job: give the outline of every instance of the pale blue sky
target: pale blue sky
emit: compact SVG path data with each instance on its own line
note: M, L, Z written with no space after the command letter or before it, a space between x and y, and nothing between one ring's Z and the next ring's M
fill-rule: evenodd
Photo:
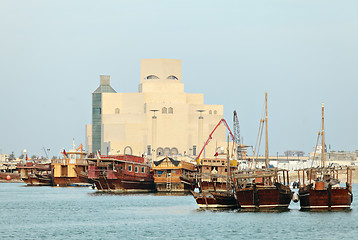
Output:
M224 117L231 123L233 109L238 111L242 136L247 144L253 145L256 139L260 117L263 111L265 89L269 95L269 141L271 155L281 154L288 149L308 152L313 149L320 126L321 102L326 102L326 140L333 150L356 150L358 131L357 123L358 113L356 109L358 84L358 0L249 0L217 1L196 0L164 1L147 0L109 1L49 1L32 1L0 0L0 101L2 113L0 120L0 148L2 152L20 154L24 148L31 154L43 154L42 147L51 149L51 155L57 155L60 149L71 147L73 136L77 143L84 143L85 124L91 123L91 93L98 87L100 74L111 74L111 84L117 92L136 92L139 81L140 58L170 58L182 60L183 82L187 93L204 93L206 104L224 104Z

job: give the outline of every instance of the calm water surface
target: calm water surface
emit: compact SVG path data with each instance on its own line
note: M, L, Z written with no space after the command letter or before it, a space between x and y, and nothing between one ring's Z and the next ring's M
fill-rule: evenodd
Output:
M278 213L260 213L240 212L236 210L222 211L208 211L199 210L192 196L160 196L153 194L123 194L119 195L107 194L99 194L87 188L30 187L23 184L9 183L0 183L0 239L144 239L303 239L358 239L358 202L354 201L352 205L352 210L347 212L316 213L304 212L299 211L299 203L291 203L290 211ZM353 185L354 196L358 197L358 185Z

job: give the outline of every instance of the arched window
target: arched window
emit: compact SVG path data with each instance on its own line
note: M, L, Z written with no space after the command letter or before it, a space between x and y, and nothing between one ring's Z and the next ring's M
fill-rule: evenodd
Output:
M211 111L210 109L209 114L212 114L212 110Z
M167 79L177 80L179 79L175 76L173 75L169 75L171 76L167 77Z
M173 108L171 107L168 108L168 113L171 114L173 114Z
M165 147L167 148L164 148L164 155L168 156L169 154L170 156L170 152L171 152L169 147Z
M124 154L127 155L132 155L132 148L130 146L126 146L124 149Z
M214 114L217 114L217 110L214 110Z
M162 109L162 114L167 114L167 109L168 108L164 107Z
M120 109L118 108L115 109L115 114L119 114L120 113Z
M178 155L178 153L179 153L177 148L175 147L173 147L170 151L171 155Z
M156 76L154 75L150 75L145 78L146 79L160 79Z
M159 147L157 149L157 154L156 152L157 156L162 156L164 151L163 148Z

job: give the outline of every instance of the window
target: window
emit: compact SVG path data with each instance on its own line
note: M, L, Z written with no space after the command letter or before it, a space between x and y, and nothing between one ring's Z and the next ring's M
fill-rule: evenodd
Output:
M173 108L171 107L168 108L168 113L171 114L173 114Z
M215 109L214 114L217 114L217 110L216 111Z
M94 115L101 114L101 108L93 108L93 113Z
M164 149L160 147L158 147L157 150L157 156L159 156L163 155Z
M167 79L178 80L178 78L176 76L172 75L171 75L167 77Z
M171 155L178 155L178 149L176 147L173 147L173 149L172 147L170 151Z
M151 155L152 154L151 151L151 145L147 145L147 155Z
M154 75L150 75L145 78L146 79L160 79L156 76Z
M211 111L210 109L209 114L212 114L212 110Z
M123 151L125 155L132 155L132 148L130 146L126 146L124 149L124 151Z
M120 109L118 108L115 109L115 114L119 114L120 113Z
M165 148L164 149L164 155L168 156L168 154L169 156L171 151L170 148L167 147Z
M164 107L162 109L162 114L167 114L167 109L168 108Z
M135 166L135 173L138 173L138 166Z
M197 155L196 150L197 152L196 146L197 145L193 145L193 155Z
M144 167L141 167L141 172L144 173L145 171Z
M131 172L132 170L132 165L128 165L128 171Z
M147 107L145 102L144 105L144 113L146 113L146 107Z

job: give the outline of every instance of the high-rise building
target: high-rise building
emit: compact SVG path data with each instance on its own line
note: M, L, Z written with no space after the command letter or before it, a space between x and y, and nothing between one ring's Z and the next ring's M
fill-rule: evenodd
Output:
M86 125L86 149L91 152L101 150L102 154L132 154L137 155L148 154L155 158L162 155L183 155L196 156L200 151L210 133L223 117L223 105L204 105L204 94L195 94L185 93L182 81L181 66L181 60L169 59L141 59L140 82L137 93L117 93L110 85L109 76L101 76L101 86L93 93L92 110L92 125ZM215 153L217 147L226 147L225 128L221 125L214 135L214 139L206 149L205 154L210 155Z

